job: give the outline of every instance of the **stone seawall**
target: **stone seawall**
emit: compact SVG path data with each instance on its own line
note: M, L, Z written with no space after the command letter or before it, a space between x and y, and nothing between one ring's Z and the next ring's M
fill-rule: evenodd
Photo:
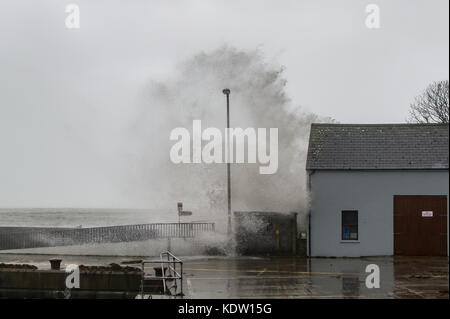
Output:
M65 283L67 272L60 270L40 270L18 269L0 269L0 298L64 298L64 293L67 293ZM110 271L102 272L96 271L92 272L80 271L80 289L70 289L71 298L135 298L140 289L141 281L141 272L118 272ZM162 280L155 280L154 286L146 289L148 293L157 293L161 290L162 284Z

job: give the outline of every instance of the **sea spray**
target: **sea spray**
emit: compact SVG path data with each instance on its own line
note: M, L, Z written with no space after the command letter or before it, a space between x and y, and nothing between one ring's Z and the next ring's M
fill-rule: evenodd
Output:
M289 99L285 91L286 81L283 75L283 67L274 63L268 63L259 50L245 51L225 46L210 52L202 52L179 64L176 72L163 80L153 79L144 93L146 101L139 108L131 131L140 142L135 150L140 160L138 169L141 173L142 189L160 194L158 204L173 205L178 201L182 201L194 212L193 219L205 219L217 221L219 230L224 230L226 214L226 166L222 164L208 164L204 163L177 165L170 161L169 153L173 142L169 140L170 132L176 127L191 127L194 120L201 120L205 127L215 127L223 130L226 124L226 107L222 89L226 87L231 88L230 115L231 127L278 128L279 148L279 166L277 172L271 175L260 175L258 169L258 165L252 164L231 165L232 210L273 211L286 212L295 211L299 212L299 224L303 223L308 204L306 185L305 163L310 123L330 120L304 111Z

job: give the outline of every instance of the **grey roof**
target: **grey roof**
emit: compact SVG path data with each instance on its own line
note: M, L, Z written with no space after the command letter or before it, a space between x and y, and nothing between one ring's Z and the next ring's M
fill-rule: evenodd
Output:
M306 167L307 170L357 170L388 169L448 169L449 157L449 124L312 124L311 128Z

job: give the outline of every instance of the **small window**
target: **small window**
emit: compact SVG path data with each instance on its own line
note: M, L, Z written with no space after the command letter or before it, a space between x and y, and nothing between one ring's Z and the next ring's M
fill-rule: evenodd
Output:
M342 240L358 240L358 211L342 211Z

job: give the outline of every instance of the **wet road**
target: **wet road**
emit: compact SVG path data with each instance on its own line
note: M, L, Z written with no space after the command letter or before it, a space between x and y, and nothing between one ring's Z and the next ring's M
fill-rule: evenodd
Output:
M448 288L448 257L383 257L361 258L314 258L310 259L294 258L280 258L184 257L184 291L187 298L349 298L449 298ZM113 262L119 263L131 259L123 257L69 256L62 256L63 264L103 265ZM32 263L41 268L49 268L48 259L53 256L39 255L14 255L0 254L0 262ZM380 288L367 288L365 282L368 275L365 270L368 264L376 264L380 270Z
M185 264L186 287L185 292L187 297L196 298L448 298L448 258L408 258L378 257L380 258L340 259L321 259L233 259L197 261L190 261ZM380 288L367 288L365 282L368 275L365 271L368 264L375 264L379 266L380 272Z

